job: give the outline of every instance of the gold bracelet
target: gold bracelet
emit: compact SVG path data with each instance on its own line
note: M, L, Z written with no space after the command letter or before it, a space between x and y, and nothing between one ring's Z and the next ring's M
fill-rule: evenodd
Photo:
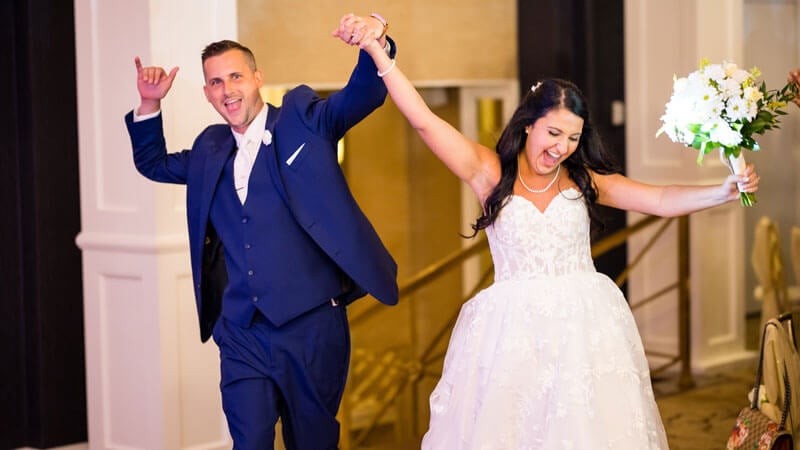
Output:
M389 25L387 20L377 13L371 13L370 16L371 17L379 21L383 26L383 30L380 36L377 38L378 40L382 38L386 35Z

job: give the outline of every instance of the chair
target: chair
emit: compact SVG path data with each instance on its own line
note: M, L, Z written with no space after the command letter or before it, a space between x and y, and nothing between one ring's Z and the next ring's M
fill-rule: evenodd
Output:
M791 230L791 249L790 251L792 264L794 271L794 280L799 290L800 288L800 226L794 225ZM793 310L800 310L800 302L795 297L792 301L792 305Z
M793 329L792 313L787 313L774 318L771 322L777 326L769 326L764 332L763 374L762 382L766 395L767 401L758 408L775 422L780 422L782 410L787 399L785 396L786 390L785 382L789 382L791 399L785 428L792 433L794 441L794 450L800 450L800 386L800 358Z
M759 220L755 228L753 250L751 256L751 262L759 285L755 288L754 297L762 302L760 329L763 330L765 325L768 320L790 311L793 303L800 300L800 289L795 286L788 287L786 283L785 268L782 258L778 227L772 220L765 216Z

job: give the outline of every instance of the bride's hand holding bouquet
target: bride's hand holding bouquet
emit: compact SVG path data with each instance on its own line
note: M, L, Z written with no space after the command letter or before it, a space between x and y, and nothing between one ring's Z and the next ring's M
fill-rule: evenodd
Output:
M761 149L753 136L779 127L779 117L787 113L783 110L789 102L798 102L798 83L800 76L795 72L785 86L778 90L767 90L764 82L758 85L756 79L762 75L756 67L748 71L741 69L734 63L711 64L704 58L699 69L682 78L674 78L672 95L661 118L663 123L656 136L665 133L672 141L681 143L698 151L697 163L701 164L704 155L719 148L720 157L735 175L741 174L746 166L742 149L757 151ZM756 201L754 193L740 192L741 205L752 206Z

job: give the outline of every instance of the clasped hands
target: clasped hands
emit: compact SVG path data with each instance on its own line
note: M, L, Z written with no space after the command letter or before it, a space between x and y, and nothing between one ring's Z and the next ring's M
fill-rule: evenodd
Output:
M787 80L789 82L793 82L797 85L800 86L800 68L797 69L793 71L791 71ZM799 108L800 106L800 97L797 97L792 100Z
M372 16L364 17L356 16L352 14L347 14L340 19L339 26L332 32L332 36L337 37L347 44L353 46L357 46L363 50L372 43L377 42L383 48L385 45L385 24L377 18Z

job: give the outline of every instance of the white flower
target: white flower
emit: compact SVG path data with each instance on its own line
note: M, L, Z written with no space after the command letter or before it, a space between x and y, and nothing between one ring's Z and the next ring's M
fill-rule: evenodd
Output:
M680 78L674 78L673 85L673 90L676 95L684 90L685 90L688 84L688 80L685 76Z
M731 78L725 78L718 86L723 98L728 99L732 97L739 97L742 92L742 88L740 83L735 80Z
M738 69L733 72L733 73L728 76L738 84L742 84L747 80L751 78L751 77L750 73L744 70Z
M763 95L760 90L751 86L749 86L744 89L743 93L743 97L747 100L752 102L756 102L762 99Z
M759 399L758 404L760 405L764 403L769 403L766 387L762 383L759 388ZM752 404L753 398L754 393L755 389L751 389L747 396L749 402Z
M712 118L720 116L724 108L723 98L713 87L707 87L704 89L699 91L700 96L696 102L695 106L700 114L704 117Z
M269 146L272 142L272 136L271 132L267 129L266 131L265 129L263 136L262 141L265 146Z
M722 82L727 76L726 70L722 66L718 64L707 65L703 70L703 73L709 78L713 80L718 83Z
M741 119L751 120L752 118L750 109L748 106L748 102L744 98L736 96L729 99L725 109L725 113L730 120L736 122L743 120Z
M737 65L735 63L729 62L724 62L723 65L725 72L727 77L731 77L737 70L739 70Z
M701 126L701 131L708 132L712 142L716 142L724 146L729 147L737 146L741 141L741 136L738 131L733 130L727 122L721 118L717 117L712 119Z

